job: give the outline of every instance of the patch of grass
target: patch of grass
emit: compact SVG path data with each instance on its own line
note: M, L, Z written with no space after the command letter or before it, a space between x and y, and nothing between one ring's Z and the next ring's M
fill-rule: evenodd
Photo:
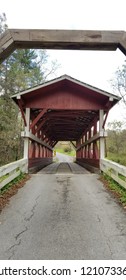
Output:
M4 193L10 188L14 185L18 183L26 177L26 174L21 173L19 176L6 185L1 189L0 190L0 195ZM4 180L6 178L5 176Z
M4 180L8 178L9 176L9 174L7 174L0 177L0 183Z
M122 205L122 206L126 208L126 189L125 189L116 182L111 178L107 175L106 174L102 174L101 179L101 180L107 188L108 189L110 190Z
M5 186L0 190L0 213L4 207L9 203L10 198L18 192L18 189L23 187L26 182L30 177L28 174L23 174L21 173L18 177L11 182Z
M64 155L64 151L63 148L56 148L56 152L63 153Z
M69 152L66 153L71 156L76 156L76 152L73 150Z
M118 177L124 181L126 181L126 177L123 175L119 173L118 176Z
M65 152L63 148L56 148L56 152L57 152L67 155L72 156L76 156L76 152L73 150Z

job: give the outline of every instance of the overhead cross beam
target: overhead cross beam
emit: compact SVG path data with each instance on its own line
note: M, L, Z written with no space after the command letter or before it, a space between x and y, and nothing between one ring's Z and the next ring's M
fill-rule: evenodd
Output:
M114 31L78 30L45 30L37 29L39 30L29 29L8 29L0 38L0 62L7 58L15 49L20 48L25 49L29 49L33 48L34 49L38 48L47 49L58 49L79 50L115 50L118 48L126 55L126 31Z

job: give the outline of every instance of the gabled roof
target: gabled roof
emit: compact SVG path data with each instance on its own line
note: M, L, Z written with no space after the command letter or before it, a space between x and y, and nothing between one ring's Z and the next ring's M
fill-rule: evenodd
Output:
M78 80L67 75L62 76L57 78L50 81L45 82L40 85L24 91L12 96L13 100L17 103L21 110L23 116L23 110L26 108L31 108L31 113L32 119L39 118L37 125L39 129L43 131L48 139L52 139L52 141L57 141L61 140L68 141L76 141L88 127L92 127L93 123L99 120L99 111L100 109L104 110L104 113L107 113L111 107L115 105L120 99L119 97L107 92L87 84Z
M49 81L44 82L41 84L37 86L35 86L24 91L19 92L18 94L12 95L12 97L14 100L20 96L27 95L25 94L31 93L46 87L57 83L58 82L66 80L70 81L75 84L78 85L82 86L81 87L89 89L100 94L114 99L118 101L121 99L120 97L106 91L102 90L98 88L83 82L68 75L65 74L57 78L53 79Z

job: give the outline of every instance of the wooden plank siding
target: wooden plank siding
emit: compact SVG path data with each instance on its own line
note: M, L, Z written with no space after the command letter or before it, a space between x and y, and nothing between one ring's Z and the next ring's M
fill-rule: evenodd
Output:
M38 171L45 167L46 166L52 163L53 162L53 158L29 158L28 163L28 167L29 173L33 173Z

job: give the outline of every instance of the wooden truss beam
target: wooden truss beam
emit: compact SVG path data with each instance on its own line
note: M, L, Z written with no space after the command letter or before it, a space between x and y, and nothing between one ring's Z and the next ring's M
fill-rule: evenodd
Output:
M24 125L27 126L27 124L25 116L22 105L22 103L21 99L18 99L18 105L20 109L22 116L22 117L24 121Z
M72 142L74 141L70 141L74 148L75 149L76 149L76 145Z
M54 147L58 142L59 141L54 141L54 143L52 145L53 149Z
M115 50L118 48L126 55L126 31L117 31L83 30L44 30L38 29L40 30L28 29L8 29L0 38L0 62L7 58L15 49L20 48L25 49L29 48L56 49L84 50Z
M45 113L46 111L47 113L47 109L43 109L32 122L30 126L30 128L31 130L34 126L35 128L35 126L40 119L41 118L42 118Z
M40 123L37 128L36 127L35 133L39 132L42 127L45 123L47 119L46 116Z

